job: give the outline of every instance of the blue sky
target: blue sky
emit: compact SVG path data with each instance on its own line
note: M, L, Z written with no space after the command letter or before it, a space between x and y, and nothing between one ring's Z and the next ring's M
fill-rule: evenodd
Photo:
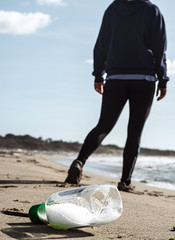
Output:
M91 75L92 69L92 59L93 49L99 29L104 11L112 1L104 0L1 0L0 5L0 107L1 114L0 121L0 135L11 133L19 135L28 134L36 137L51 138L57 140L76 141L83 142L87 134L96 124L99 117L101 102L101 96L93 90L93 78ZM167 28L168 40L168 49L167 53L168 63L168 70L171 80L168 85L168 93L166 98L159 102L155 98L151 113L144 130L142 138L142 147L165 149L175 149L175 112L174 108L175 98L175 48L174 44L175 40L175 30L174 26L175 18L174 14L175 4L175 0L153 0L152 2L158 5L165 18ZM128 117L128 106L126 106L116 126L103 142L105 144L111 143L123 147L125 143Z

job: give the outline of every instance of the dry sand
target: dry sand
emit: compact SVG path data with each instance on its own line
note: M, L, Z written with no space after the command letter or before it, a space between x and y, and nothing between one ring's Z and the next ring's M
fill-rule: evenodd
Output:
M54 159L61 160L66 159L66 156L41 154L22 154L24 153L15 154L1 153L0 158L0 204L1 202L0 223L1 229L0 236L0 240L13 239L26 239L30 240L53 239L77 239L92 240L96 239L103 240L111 239L134 240L155 240L167 240L171 238L175 239L175 191L171 191L150 187L140 184L136 184L136 193L129 193L121 192L124 208L123 215L116 221L112 223L98 227L69 230L56 230L47 225L36 225L32 223L28 217L28 210L32 205L44 202L52 193L66 189L62 185L66 176L67 168L61 165L48 161ZM113 179L89 173L85 172L81 183L82 185L101 184L117 184ZM73 186L67 186L70 188Z

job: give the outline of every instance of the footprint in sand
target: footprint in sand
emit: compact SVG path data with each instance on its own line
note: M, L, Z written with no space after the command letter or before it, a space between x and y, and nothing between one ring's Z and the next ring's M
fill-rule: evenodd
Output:
M91 177L86 175L84 175L83 178L88 179L88 180L92 178Z
M28 163L32 163L36 164L40 163L35 159L31 159L27 160Z
M22 201L20 200L17 199L13 200L14 202L25 203L32 203L30 201L24 200L26 201Z
M4 208L1 210L1 214L2 213L6 215L16 216L27 217L29 216L28 213L24 213L23 211L25 211L23 209L11 208Z
M153 191L151 192L147 192L147 195L152 196L161 197L159 196L164 196L164 193L162 192L157 191Z
M167 198L171 198L171 199L175 200L175 195L168 195L164 196Z
M19 186L11 185L3 185L5 186L0 186L0 188L17 188Z

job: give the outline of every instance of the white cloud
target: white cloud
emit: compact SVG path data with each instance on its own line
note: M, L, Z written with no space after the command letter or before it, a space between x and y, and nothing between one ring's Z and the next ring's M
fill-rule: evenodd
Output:
M168 59L167 62L168 74L170 75L174 75L175 77L175 60L172 61Z
M42 28L46 26L51 22L51 18L50 15L41 13L42 12L30 13L32 12L26 13L24 13L12 11L0 11L0 33L5 34L24 35L32 34L36 32L39 28Z
M60 6L65 6L68 4L63 0L36 0L39 5L48 5L52 4Z
M88 59L84 61L86 62L84 63L91 65L93 64L93 59Z

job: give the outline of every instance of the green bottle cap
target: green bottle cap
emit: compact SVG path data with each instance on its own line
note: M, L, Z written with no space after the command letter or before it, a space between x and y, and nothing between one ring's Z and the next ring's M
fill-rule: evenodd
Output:
M32 222L38 224L42 224L44 223L40 220L38 212L39 208L41 205L46 205L43 203L41 204L33 205L29 210L29 217Z

